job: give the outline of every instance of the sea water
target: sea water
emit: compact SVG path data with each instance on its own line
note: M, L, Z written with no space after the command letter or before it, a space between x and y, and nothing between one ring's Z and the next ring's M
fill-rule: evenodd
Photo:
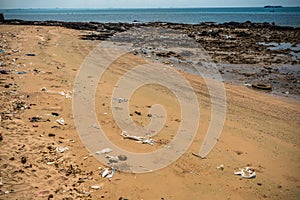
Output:
M136 21L141 22L171 22L178 23L197 24L203 22L212 22L221 23L233 21L236 22L243 22L247 21L256 22L267 22L271 23L274 22L278 25L300 27L300 7L265 8L261 7L253 8L173 8L139 9L59 9L61 8L53 9L0 9L0 12L4 13L5 19L17 19L35 21L44 21L49 20L75 22L79 21L82 22L124 22L131 23Z

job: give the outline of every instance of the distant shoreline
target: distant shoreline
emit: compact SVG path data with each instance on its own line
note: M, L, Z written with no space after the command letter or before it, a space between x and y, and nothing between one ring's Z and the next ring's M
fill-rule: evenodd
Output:
M247 7L241 6L227 6L221 7L223 6L209 7L146 7L138 7L118 8L93 8L89 7L83 8L75 8L77 7L71 8L58 8L60 7L54 8L45 8L47 7L41 8L1 8L0 11L7 10L33 10L31 9L41 10L45 9L50 10L58 10L56 9L63 10L132 10L141 9L145 10L152 9L217 9L244 8L300 8L300 4L299 6L277 6L268 5L264 6L259 6L251 7L245 6Z
M88 22L113 23L125 23L140 22L144 23L153 22L163 22L189 24L198 24L204 22L214 22L218 24L227 23L232 21L241 23L247 21L258 23L262 23L266 22L271 23L275 22L275 24L282 26L287 26L300 27L300 7L284 7L276 9L277 8L251 7L214 7L206 8L201 8L112 8L90 8L86 9L78 8L73 9L69 8L59 8L19 9L0 9L0 13L3 13L5 18L10 20L17 19L28 21L51 21L78 22Z

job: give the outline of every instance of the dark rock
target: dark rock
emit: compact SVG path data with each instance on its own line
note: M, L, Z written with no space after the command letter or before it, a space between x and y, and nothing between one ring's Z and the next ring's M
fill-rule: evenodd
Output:
M8 74L10 73L6 70L0 70L0 74Z
M59 116L59 113L53 112L50 114L54 116Z
M137 111L135 111L135 114L140 115L141 115L141 112Z
M252 87L256 89L265 90L272 90L272 89L271 85L262 83L255 83L251 85L253 86Z
M0 21L1 23L4 22L4 17L3 13L0 13Z
M21 163L24 164L28 161L27 160L26 157L22 157L21 159Z
M42 121L42 118L40 117L33 117L29 119L31 123L32 122L38 122Z

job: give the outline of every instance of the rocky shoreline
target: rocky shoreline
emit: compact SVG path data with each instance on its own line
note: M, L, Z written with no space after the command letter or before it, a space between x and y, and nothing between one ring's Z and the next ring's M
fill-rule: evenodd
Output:
M245 22L243 23L233 22L217 24L210 22L194 25L157 22L149 23L109 23L87 22L71 22L49 21L33 21L11 20L5 20L1 23L8 25L58 26L72 29L89 31L88 34L83 34L80 39L87 40L98 40L102 41L107 40L117 34L128 31L135 28L162 28L176 30L187 36L207 51L213 62L217 64L219 72L221 73L225 82L241 85L250 86L257 83L270 86L273 94L299 98L298 97L300 93L299 85L300 71L299 67L300 63L300 28L284 26L278 26L274 24L266 23L257 23ZM169 53L152 50L147 52L146 57L158 60L157 56L169 59L164 61L165 64L174 64L174 55L166 55ZM145 52L136 52L144 56ZM179 56L185 57L178 52Z

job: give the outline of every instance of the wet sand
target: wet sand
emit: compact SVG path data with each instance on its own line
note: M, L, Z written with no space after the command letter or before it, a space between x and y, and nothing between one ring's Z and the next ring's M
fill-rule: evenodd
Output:
M204 160L194 156L191 152L198 152L209 124L211 115L208 91L202 78L182 71L180 73L190 81L200 102L201 118L196 137L187 151L175 162L162 170L143 174L126 173L117 171L111 180L100 176L105 166L94 158L86 149L77 134L72 113L72 99L60 94L62 92L72 94L75 78L81 64L90 51L102 41L94 40L82 40L82 36L92 32L68 29L60 27L1 25L1 48L5 50L1 55L1 70L6 70L1 75L0 85L1 97L1 131L3 139L0 143L0 179L2 183L0 190L1 199L76 199L153 199L285 199L298 199L300 195L299 153L300 105L296 99L273 95L242 86L226 83L227 111L225 125L219 141L211 153ZM148 113L149 105L159 102L166 105L168 116L163 132L154 137L157 142L154 146L138 144L130 140L123 140L120 136L121 131L115 123L111 112L110 99L116 81L124 72L124 68L148 62L138 51L136 55L128 54L119 59L111 65L104 78L99 83L96 95L96 111L99 123L109 138L116 144L134 152L147 152L160 147L169 141L180 122L179 106L171 92L162 87L152 85L138 90L130 100L130 112L134 121L142 125L149 123ZM234 174L236 169L251 166L256 172L256 178L244 179ZM69 147L63 153L56 151L57 147ZM64 118L65 124L61 125L55 121ZM221 165L225 165L223 171L216 168ZM25 56L26 53L34 53L36 56ZM91 186L101 186L98 190L92 189ZM44 86L47 91L40 91ZM135 111L142 112L138 116ZM159 94L159 99L155 98Z

